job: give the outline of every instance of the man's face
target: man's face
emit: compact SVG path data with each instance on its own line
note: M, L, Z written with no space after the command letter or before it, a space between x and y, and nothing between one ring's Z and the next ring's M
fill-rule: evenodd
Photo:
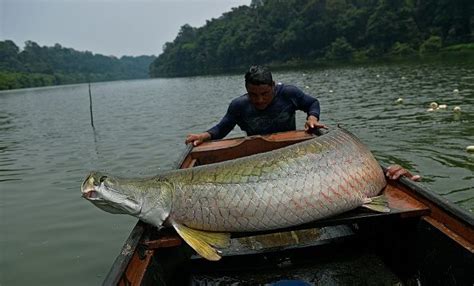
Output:
M274 96L273 92L274 88L274 84L272 85L259 85L247 84L246 87L248 94L249 99L252 104L255 108L259 110L263 110L268 107L268 106L272 101Z

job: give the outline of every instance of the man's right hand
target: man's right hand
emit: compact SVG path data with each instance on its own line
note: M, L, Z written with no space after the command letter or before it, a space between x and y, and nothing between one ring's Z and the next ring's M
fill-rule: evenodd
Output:
M308 117L304 127L305 131L309 132L311 130L317 128L322 128L327 129L327 128L324 124L320 123L318 118L313 115L308 116Z
M196 134L188 134L185 141L186 144L191 143L194 145L192 146L197 146L206 141L211 139L211 137L210 133L206 132L202 133Z
M386 168L386 177L393 180L397 180L399 177L404 176L413 181L420 181L422 176L418 175L414 175L412 174L407 170L399 165L395 164L391 165Z

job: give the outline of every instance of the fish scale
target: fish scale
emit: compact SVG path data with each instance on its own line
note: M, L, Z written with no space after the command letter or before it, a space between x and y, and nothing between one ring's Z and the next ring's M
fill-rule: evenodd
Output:
M172 173L163 179L174 182L174 199L170 216L173 220L193 228L214 231L249 231L275 229L305 223L352 209L363 204L364 199L375 196L386 184L382 170L368 149L354 136L342 129L335 129L320 137L267 153L255 155L229 162L225 162ZM191 197L194 201L192 208L205 209L207 215L203 214L196 216L190 206L180 197ZM187 175L192 171L192 176Z

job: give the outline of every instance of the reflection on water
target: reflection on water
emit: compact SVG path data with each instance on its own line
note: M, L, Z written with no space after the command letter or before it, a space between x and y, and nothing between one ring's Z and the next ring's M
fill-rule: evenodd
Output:
M244 92L243 76L202 77L99 83L92 85L95 131L90 124L88 85L79 85L23 90L0 93L0 228L0 266L2 285L25 285L31 283L50 285L75 284L79 285L100 284L122 244L135 222L132 217L105 214L80 197L79 185L90 170L100 170L123 176L148 176L171 167L185 148L183 139L187 133L203 131L215 124L225 112L231 99ZM471 212L474 208L474 154L465 152L466 146L474 144L474 66L458 64L432 64L428 65L402 65L277 72L273 76L278 81L295 84L320 99L322 108L322 121L331 126L340 123L368 144L378 159L385 165L398 163L423 176L423 184ZM447 109L427 112L429 105L433 101L447 105ZM303 127L305 114L297 114L298 126ZM462 113L452 113L453 106L461 106ZM235 129L230 136L239 136L244 133ZM396 103L397 98L403 98L403 103Z

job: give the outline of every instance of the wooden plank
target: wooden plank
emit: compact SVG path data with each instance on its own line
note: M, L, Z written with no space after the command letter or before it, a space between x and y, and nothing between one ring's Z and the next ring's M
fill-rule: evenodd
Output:
M393 185L389 183L386 187L383 193L386 197L390 208L392 213L396 213L400 214L400 217L404 218L408 217L419 216L427 214L430 210L428 206L410 196Z
M147 241L143 243L148 249L153 249L162 248L173 247L178 246L182 244L182 241L180 237L176 235L172 236L171 235L167 235L167 236L154 240Z
M154 250L144 250L142 257L139 253L139 250L137 250L132 257L131 261L124 274L117 285L124 286L130 286L141 285L141 283L147 270L152 258L154 254Z
M197 159L200 165L208 164L230 160L260 153L266 152L284 147L293 144L316 137L303 131L295 131L293 132L285 132L269 135L262 136L260 135L222 140L205 142L193 149L191 155L193 158Z
M433 222L433 226L441 230L441 231L446 230L445 234L451 237L450 232L455 234L468 242L470 246L474 245L474 216L466 210L462 209L446 199L437 194L432 192L405 178L401 178L396 184L395 186L408 195L426 205L430 210L428 222ZM439 228L436 223L437 222L445 227Z
M240 237L231 239L229 247L221 249L223 257L224 256L246 255L267 252L272 252L287 249L301 248L320 245L325 245L346 239L349 239L355 235L354 231L347 225L340 225L336 226L332 226L283 232L277 232L266 234L260 234L253 236Z
M472 253L474 253L474 244L464 237L459 235L459 234L454 232L445 225L435 219L431 217L426 216L422 218L424 220L436 228L456 242L460 245L461 245Z
M115 260L109 272L104 280L103 285L117 285L122 277L122 275L127 267L128 267L134 253L136 253L136 248L141 237L145 231L145 223L139 221L136 225L127 239L120 253Z

